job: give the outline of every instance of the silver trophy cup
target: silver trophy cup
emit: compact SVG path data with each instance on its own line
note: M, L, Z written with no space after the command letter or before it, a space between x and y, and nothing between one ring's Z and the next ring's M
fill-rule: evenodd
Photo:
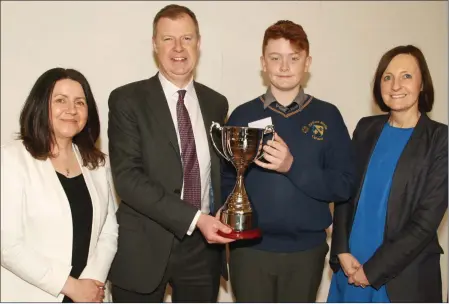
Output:
M231 227L233 231L229 234L219 233L223 236L234 239L250 239L260 237L261 235L260 229L256 227L250 202L247 195L244 185L243 176L248 166L255 160L263 158L263 137L268 134L272 134L274 140L275 129L273 125L268 125L263 129L247 127L223 126L216 122L213 122L210 128L210 134L212 143L219 154L228 161L232 163L237 172L236 183L233 190L226 200L222 209L220 218L221 222ZM214 130L220 131L221 136L222 152L217 146L212 135Z

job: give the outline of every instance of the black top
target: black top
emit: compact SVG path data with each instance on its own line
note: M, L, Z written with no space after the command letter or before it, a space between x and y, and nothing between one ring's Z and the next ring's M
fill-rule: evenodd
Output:
M69 178L57 172L57 175L63 187L69 202L72 216L73 234L72 257L72 268L70 274L73 278L78 278L87 264L88 255L90 244L92 225L92 202L84 179L82 174L72 178ZM62 302L74 302L66 296L65 296Z

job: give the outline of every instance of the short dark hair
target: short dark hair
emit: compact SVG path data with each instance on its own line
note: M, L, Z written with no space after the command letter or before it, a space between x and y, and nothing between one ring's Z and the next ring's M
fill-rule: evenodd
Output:
M374 100L381 110L388 113L391 109L387 106L383 100L381 90L381 84L382 76L392 59L398 55L405 54L413 56L417 61L422 77L422 90L419 95L418 102L418 110L425 113L432 111L434 100L434 90L431 76L425 57L420 49L413 45L407 45L403 46L398 46L386 52L381 58L375 73L373 84L373 94Z
M70 79L79 83L84 92L88 109L88 116L86 124L79 134L74 135L73 141L79 149L83 162L83 166L94 169L105 164L105 154L100 151L95 145L100 133L100 122L96 103L88 81L81 73L73 69L53 68L42 74L37 80L31 90L22 109L20 116L20 128L19 137L30 154L37 159L44 160L52 156L52 148L55 143L54 131L50 119L50 106L51 98L56 82L65 79Z
M188 8L184 6L173 4L171 4L166 6L159 11L154 18L153 23L153 39L156 35L157 31L157 25L158 21L162 18L168 18L172 20L174 20L181 17L185 14L189 16L190 16L194 23L196 28L196 33L199 37L200 36L199 25L195 14Z
M304 30L302 26L293 22L289 20L280 20L266 29L263 40L262 47L262 53L265 54L265 49L267 45L269 40L274 39L279 39L283 38L290 41L290 44L299 51L304 50L308 57L309 53L309 43L307 35Z

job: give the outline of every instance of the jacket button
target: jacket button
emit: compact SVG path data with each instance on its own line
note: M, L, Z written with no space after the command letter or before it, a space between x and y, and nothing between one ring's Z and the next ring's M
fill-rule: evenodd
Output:
M180 189L175 189L174 192L176 194L180 194L181 193Z

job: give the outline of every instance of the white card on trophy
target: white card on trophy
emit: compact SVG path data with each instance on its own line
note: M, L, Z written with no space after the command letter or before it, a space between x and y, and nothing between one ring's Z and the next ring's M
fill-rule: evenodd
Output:
M271 117L267 117L256 121L250 122L248 123L248 127L263 129L268 125L272 125L272 122Z

